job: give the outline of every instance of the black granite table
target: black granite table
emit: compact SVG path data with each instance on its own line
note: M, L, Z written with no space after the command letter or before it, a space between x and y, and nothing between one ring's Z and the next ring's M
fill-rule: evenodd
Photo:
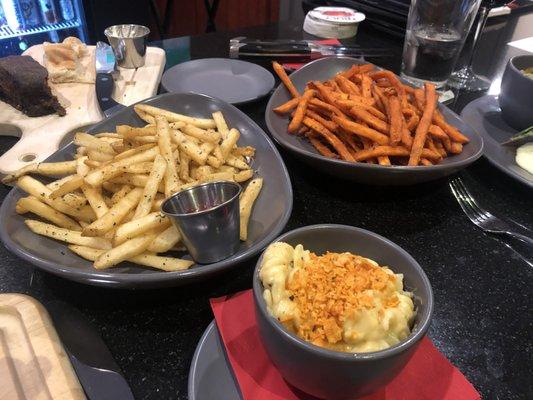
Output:
M294 208L286 230L317 223L338 223L361 227L381 234L402 246L423 266L433 286L435 297L435 312L429 335L436 345L466 376L486 399L533 399L532 288L533 268L498 238L487 235L470 223L451 194L446 180L410 187L371 187L338 180L309 169L282 150L282 155L291 176L294 193ZM198 340L212 318L207 299L250 288L255 259L211 281L178 288L144 291L110 290L73 283L36 270L0 246L0 292L18 292L28 294L43 302L62 300L77 308L92 321L103 337L124 373L137 399L186 399L189 365ZM533 192L492 167L484 158L480 160L460 174L473 193L493 212L532 227ZM242 35L257 38L308 38L301 30L301 21L244 30L232 33L217 33L167 40L157 44L167 50L168 66L190 58L227 57L228 38ZM533 15L514 15L491 20L485 31L475 67L497 82L509 57L519 51L504 44L532 34ZM364 46L386 46L392 49L391 57L369 60L398 72L401 59L402 42L375 31L363 24L355 41ZM241 108L265 129L264 118L265 100ZM470 101L483 93L458 93L452 108L458 112ZM0 151L4 151L14 144L15 140L0 136ZM9 188L0 186L0 200L7 195Z

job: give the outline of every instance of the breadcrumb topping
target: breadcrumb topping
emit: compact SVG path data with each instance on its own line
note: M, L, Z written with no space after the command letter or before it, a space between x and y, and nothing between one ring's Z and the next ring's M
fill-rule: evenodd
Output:
M396 276L390 273L369 259L350 253L335 253L329 252L321 256L311 253L310 260L304 263L302 267L297 269L286 284L286 289L290 298L296 306L299 312L299 324L290 324L300 337L316 345L324 347L332 347L343 340L343 329L346 318L360 310L373 308L381 305L376 303L375 294L379 293L384 308L395 307L400 303L396 290L390 290L396 286ZM384 314L384 309L380 308L380 314Z

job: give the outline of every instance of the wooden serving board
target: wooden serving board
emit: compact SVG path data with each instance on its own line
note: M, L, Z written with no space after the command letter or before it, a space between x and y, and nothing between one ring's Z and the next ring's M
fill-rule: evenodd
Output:
M19 400L69 400L86 399L85 395L66 353L60 341L50 318L44 307L36 300L28 296L20 294L0 294L0 399Z
M38 162L44 160L58 149L61 141L66 134L76 129L101 121L104 117L97 102L94 83L62 83L60 84L50 84L52 90L66 110L67 114L62 117L55 114L39 117L29 117L7 104L0 101L0 135L21 136L20 140L8 151L0 157L0 173L8 174L32 162ZM113 98L118 102L125 105L130 105L150 97L156 94L166 60L164 49L149 47L147 49L145 66L137 69L127 69L119 68L119 73L115 79L115 87ZM23 53L33 58L43 65L44 49L43 45L37 45L29 48ZM88 46L89 56L86 61L94 75L94 56L95 46Z

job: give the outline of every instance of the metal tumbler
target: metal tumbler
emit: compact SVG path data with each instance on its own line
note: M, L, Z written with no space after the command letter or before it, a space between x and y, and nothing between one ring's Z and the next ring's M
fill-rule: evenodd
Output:
M239 198L241 191L240 185L234 182L224 181L206 183L178 192L165 200L161 207L162 212L169 217L181 234L184 243L192 257L198 263L204 264L213 263L225 259L236 253L239 245L240 227Z
M129 69L139 68L143 66L145 62L146 46L146 37L150 32L149 28L141 25L128 24L116 25L106 28L104 32L113 50L118 66Z

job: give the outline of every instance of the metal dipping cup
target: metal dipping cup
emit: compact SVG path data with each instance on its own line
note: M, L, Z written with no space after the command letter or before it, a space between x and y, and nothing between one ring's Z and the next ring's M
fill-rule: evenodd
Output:
M105 29L104 33L113 49L118 66L129 69L139 68L143 66L145 62L146 46L146 37L150 32L149 28L141 25L129 24L111 26Z
M178 192L165 200L160 208L162 212L169 217L181 234L184 243L193 259L200 264L209 264L225 259L236 253L238 249L240 237L240 225L239 196L241 192L241 186L235 182L223 181L207 183Z

